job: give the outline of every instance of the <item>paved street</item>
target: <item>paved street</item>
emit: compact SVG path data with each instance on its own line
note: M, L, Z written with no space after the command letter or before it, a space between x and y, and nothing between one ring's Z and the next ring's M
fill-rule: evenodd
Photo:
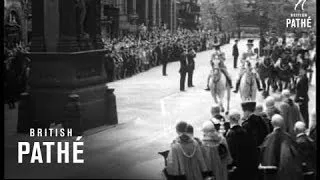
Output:
M183 120L192 124L195 128L195 135L201 138L201 133L200 128L203 122L210 118L210 108L213 103L213 99L208 91L204 91L208 74L210 69L209 63L210 51L206 51L198 54L195 60L196 64L194 76L194 88L186 88L186 92L179 92L179 75L178 71L180 66L179 62L175 62L168 64L167 70L168 76L161 76L162 66L156 67L147 71L132 77L107 84L111 88L115 88L115 94L117 98L117 106L119 123L116 127L101 128L100 133L97 129L87 132L83 139L85 145L84 154L85 164L81 165L69 164L65 165L57 164L41 165L17 164L17 140L28 139L25 135L16 135L15 130L15 126L17 115L17 110L10 111L6 110L5 119L6 132L5 143L6 148L5 157L5 177L14 178L43 178L47 177L54 178L116 178L145 179L161 179L160 172L164 165L163 158L156 152L167 150L172 140L176 135L175 130L175 126L176 122ZM238 71L233 69L233 58L231 54L233 40L230 44L222 46L222 51L226 52L226 64L231 75L234 87ZM240 95L231 93L231 98L230 107L241 110L240 102ZM309 88L310 100L309 106L311 110L315 105L315 77L312 83L313 85ZM246 39L239 41L239 49L241 55L246 49ZM263 97L258 93L257 103L263 103ZM258 42L256 39L254 47L258 47Z

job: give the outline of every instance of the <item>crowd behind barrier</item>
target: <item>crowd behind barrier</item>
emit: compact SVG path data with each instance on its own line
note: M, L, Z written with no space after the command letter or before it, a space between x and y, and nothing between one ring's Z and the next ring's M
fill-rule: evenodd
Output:
M231 33L203 31L193 31L185 29L179 29L173 33L168 30L160 29L152 31L146 31L137 35L137 34L129 34L116 39L104 39L105 47L108 51L105 61L105 67L108 77L109 82L120 79L122 79L147 70L163 63L178 61L184 47L193 49L197 52L205 51L212 48L211 45L215 41L219 41L222 45L230 42Z

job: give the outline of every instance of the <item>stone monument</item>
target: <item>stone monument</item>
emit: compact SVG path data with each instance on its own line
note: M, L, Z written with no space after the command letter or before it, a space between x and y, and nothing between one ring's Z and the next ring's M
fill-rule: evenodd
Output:
M88 129L110 124L117 124L117 117L115 97L113 94L113 89L109 89L105 84L107 80L106 74L104 68L104 57L106 52L103 48L103 44L101 39L100 20L100 0L32 0L33 27L31 52L27 56L32 60L30 82L30 95L29 104L32 107L28 117L33 119L32 127L49 128L51 123L62 123L64 126L72 128L79 134Z

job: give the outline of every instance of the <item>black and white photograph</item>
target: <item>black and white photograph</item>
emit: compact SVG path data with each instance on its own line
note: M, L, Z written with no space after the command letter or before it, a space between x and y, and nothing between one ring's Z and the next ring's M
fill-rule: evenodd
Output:
M317 0L3 0L3 62L2 66L4 118L4 179L144 179L167 180L317 180L317 102L316 98L317 74L316 67L317 53Z

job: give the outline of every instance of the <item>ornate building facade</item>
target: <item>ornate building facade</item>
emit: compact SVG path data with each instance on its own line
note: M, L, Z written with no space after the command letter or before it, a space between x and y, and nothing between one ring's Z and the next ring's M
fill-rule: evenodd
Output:
M31 1L25 0L5 0L4 3L4 43L5 41L7 47L15 46L14 45L14 44L22 42L26 45L29 41L30 43L32 28L32 20L31 5Z
M127 32L134 32L138 31L140 25L144 25L149 28L154 27L158 27L164 25L172 31L176 29L177 25L176 4L176 0L101 0L102 4L101 8L102 18L102 34L108 36L117 36L112 32L119 32L119 34Z
M200 29L200 1L198 0L178 0L177 4L178 8L178 13L177 11L178 17L178 26L183 28L192 29Z

